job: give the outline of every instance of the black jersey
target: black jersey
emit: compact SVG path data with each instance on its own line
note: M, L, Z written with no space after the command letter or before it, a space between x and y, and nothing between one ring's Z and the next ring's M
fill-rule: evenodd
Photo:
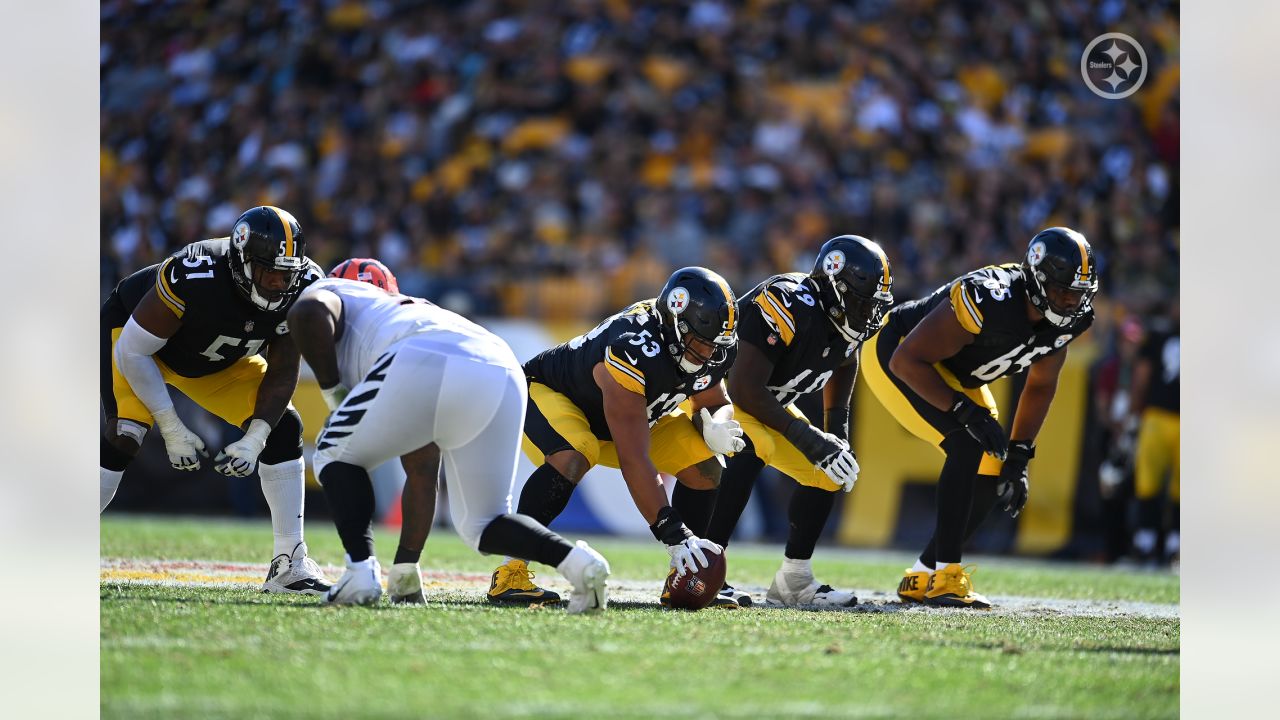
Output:
M822 389L839 366L858 349L858 343L850 343L842 337L817 304L815 293L804 273L791 273L772 276L738 300L741 322L738 330L740 339L758 348L774 365L766 386L781 405L787 405L808 394Z
M1159 408L1175 413L1180 412L1180 339L1178 327L1167 328L1155 327L1148 336L1141 351L1141 356L1151 363L1151 373L1146 393L1145 406Z
M603 411L603 394L592 374L596 364L603 362L610 375L625 388L644 396L648 407L648 420L650 428L662 417L674 411L684 400L721 382L736 356L736 347L729 350L727 361L714 367L704 365L697 373L691 374L682 371L660 341L660 318L651 299L637 302L604 321L589 332L541 353L524 364L523 368L529 379L543 384L568 397L585 415L596 438L612 440Z
M123 279L111 293L102 308L102 322L112 328L123 327L146 292L154 287L161 301L182 320L180 328L154 356L177 374L186 377L203 377L227 368L241 358L259 353L272 340L288 333L286 317L291 304L274 311L262 311L241 295L232 278L228 258L230 240L226 238L192 243L159 263L142 269ZM318 266L309 259L299 281L304 287L325 276Z
M939 304L949 303L961 325L977 337L953 357L942 360L941 364L955 376L963 387L976 388L1002 377L1022 372L1039 358L1059 351L1086 331L1094 321L1092 309L1069 327L1058 327L1044 320L1033 323L1027 316L1027 297L1022 265L1015 263L985 267L968 273L941 287L925 298L902 304L891 311L885 328L893 337L902 338Z

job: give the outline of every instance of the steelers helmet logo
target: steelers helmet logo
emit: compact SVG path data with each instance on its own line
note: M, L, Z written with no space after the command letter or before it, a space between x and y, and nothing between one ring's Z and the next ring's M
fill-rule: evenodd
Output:
M1042 241L1038 241L1029 246L1027 261L1033 267L1037 267L1044 258L1046 254L1046 246Z
M250 232L249 224L246 222L241 222L235 226L232 236L232 243L236 249L243 250L247 243Z
M711 381L711 377L709 374L704 376L700 377L694 382L693 389L695 391L699 391L703 390L709 386Z
M667 298L667 307L673 314L678 316L687 309L689 303L690 295L686 288L681 286L672 289Z
M844 252L839 250L834 250L826 255L823 261L823 268L825 273L830 276L836 275L842 271L846 264L846 258Z
M1061 335L1055 339L1054 344L1055 349L1060 348L1067 344L1071 340L1073 336L1070 334Z

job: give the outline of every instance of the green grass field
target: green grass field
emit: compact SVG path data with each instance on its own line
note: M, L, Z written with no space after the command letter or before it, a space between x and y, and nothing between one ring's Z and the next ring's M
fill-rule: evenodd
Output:
M557 609L496 608L483 602L484 579L428 585L426 607L328 608L313 599L262 595L245 583L219 586L112 579L106 568L118 561L222 561L266 565L270 542L269 524L131 517L106 515L101 524L101 700L103 717L338 717L725 718L820 717L1003 718L1168 718L1178 714L1180 622L1172 607L1179 595L1177 576L1001 559L981 559L974 586L1003 608L991 612L903 608L881 596L857 610L820 612L756 608L737 611L665 612L656 603L667 556L652 542L593 538L624 586L644 591L596 616L570 616ZM820 547L814 565L821 581L858 589L860 597L893 590L909 555L853 552ZM467 549L453 534L435 531L422 560L424 572L488 575L494 562ZM777 546L735 545L729 551L731 583L766 588L782 554ZM330 526L317 522L307 536L312 556L323 565L340 565L342 550ZM541 581L562 592L568 587L551 568L541 568ZM378 548L388 563L396 537L380 532Z

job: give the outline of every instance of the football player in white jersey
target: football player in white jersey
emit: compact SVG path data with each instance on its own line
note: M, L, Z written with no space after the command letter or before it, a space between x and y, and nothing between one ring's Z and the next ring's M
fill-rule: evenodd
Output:
M510 501L527 402L527 384L519 363L504 341L464 318L424 300L387 292L365 282L333 278L317 282L299 297L288 316L289 327L332 412L318 438L312 466L326 493L346 554L346 572L325 597L328 603L374 605L381 597L380 566L375 555L372 534L374 498L368 470L399 456L408 474L419 473L433 464L423 461L438 449L450 483L450 503L455 527L464 541L482 553L525 558L556 567L574 587L568 609L572 613L603 609L607 604L608 561L582 541L573 545L528 516L511 513Z

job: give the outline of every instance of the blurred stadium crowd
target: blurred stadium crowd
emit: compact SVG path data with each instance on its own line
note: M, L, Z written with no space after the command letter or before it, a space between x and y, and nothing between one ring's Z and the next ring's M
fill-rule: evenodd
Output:
M267 202L291 210L305 229L310 255L325 267L351 255L378 256L396 271L402 288L468 314L585 323L654 293L673 268L700 263L721 272L741 294L771 273L810 268L815 250L829 236L851 232L879 239L893 260L897 298L910 299L975 266L1018 259L1029 237L1042 227L1065 223L1084 232L1099 253L1103 275L1094 335L1105 355L1119 357L1124 321L1142 322L1177 297L1179 240L1178 3L1083 0L966 2L862 0L848 2L551 0L454 2L406 0L104 0L101 5L101 289L104 296L121 277L196 239L225 235L242 209ZM1151 70L1141 91L1122 102L1099 99L1081 81L1078 58L1092 37L1118 29L1142 41Z

